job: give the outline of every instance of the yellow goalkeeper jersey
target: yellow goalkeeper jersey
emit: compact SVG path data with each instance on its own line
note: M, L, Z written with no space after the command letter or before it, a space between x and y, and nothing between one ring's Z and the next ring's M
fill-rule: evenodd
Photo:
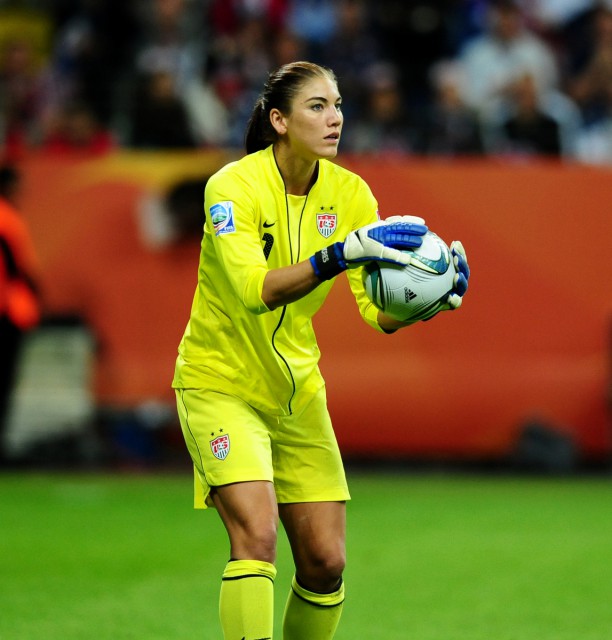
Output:
M320 354L311 319L322 305L334 281L326 281L300 300L270 311L261 299L266 271L304 261L325 246L344 239L349 232L377 220L377 202L365 181L355 174L327 160L319 160L318 178L307 196L287 195L271 146L227 165L210 178L205 189L205 222L198 273L198 282L187 327L180 343L173 384L174 388L208 388L237 396L257 409L273 415L288 415L301 408L324 383L318 365ZM359 268L348 271L349 280L362 317L378 331L377 310L366 297Z

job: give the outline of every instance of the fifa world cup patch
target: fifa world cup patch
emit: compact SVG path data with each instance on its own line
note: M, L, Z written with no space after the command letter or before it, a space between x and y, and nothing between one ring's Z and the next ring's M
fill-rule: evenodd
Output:
M213 439L210 443L211 449L213 454L216 458L220 460L224 460L228 455L230 451L230 438L228 434L223 434Z
M236 231L233 215L233 201L225 201L212 205L210 208L211 221L215 231L215 235L219 236L223 234L232 233Z
M337 215L329 212L317 214L316 218L317 228L319 232L323 237L328 238L333 234L336 229L337 225Z

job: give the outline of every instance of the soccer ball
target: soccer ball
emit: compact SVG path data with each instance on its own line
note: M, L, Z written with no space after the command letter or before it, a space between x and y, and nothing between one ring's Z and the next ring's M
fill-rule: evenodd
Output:
M392 318L402 321L408 321L413 318L427 317L440 301L444 302L452 290L456 271L450 249L440 237L429 230L424 237L420 247L408 251L412 257L411 264L407 266L396 265L392 263L378 262L367 263L364 267L362 277L367 295L376 307Z

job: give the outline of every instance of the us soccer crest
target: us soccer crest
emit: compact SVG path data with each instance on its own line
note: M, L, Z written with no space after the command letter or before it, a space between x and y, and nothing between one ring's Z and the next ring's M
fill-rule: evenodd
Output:
M337 215L332 213L327 212L325 213L321 213L316 215L317 228L319 232L323 237L327 238L331 236L336 229L337 223Z
M229 453L230 449L230 439L228 434L223 434L210 441L210 444L212 452L215 457L220 460L224 460Z

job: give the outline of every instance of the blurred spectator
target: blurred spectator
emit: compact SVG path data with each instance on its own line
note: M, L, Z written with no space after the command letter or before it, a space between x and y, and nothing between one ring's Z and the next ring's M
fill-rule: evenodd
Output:
M75 157L91 157L106 154L116 147L115 139L113 133L99 122L95 113L89 106L81 103L74 103L68 105L55 114L54 118L47 123L48 129L41 145L42 150L51 154L69 155Z
M413 0L409 2L402 0L379 0L370 3L374 31L382 49L383 57L392 61L397 65L400 73L398 81L400 90L407 105L412 111L426 109L430 100L429 70L432 64L449 54L449 34L446 22L446 11L455 4L452 0Z
M130 121L129 145L133 147L148 149L192 148L197 146L195 138L191 130L189 120L187 108L175 91L174 84L174 79L170 73L161 71L141 78L134 98Z
M339 82L339 86L343 99L343 111L347 119L360 116L367 101L367 95L365 79L373 65L383 62L381 48L372 30L367 3L362 0L340 0L336 5L337 28L334 37L323 47L315 46L307 57L318 63L333 68Z
M5 155L15 158L21 157L37 138L37 130L42 110L43 87L42 76L35 60L32 45L28 41L19 38L11 39L4 44L0 57L0 125L4 133Z
M554 89L544 90L539 88L533 76L529 73L525 73L508 85L503 97L491 101L481 115L481 126L485 152L491 154L510 153L523 155L554 155L573 160L576 156L578 136L582 125L582 121L579 109L568 96Z
M201 76L205 64L208 40L205 28L205 12L201 2L190 2L186 0L139 0L138 4L142 35L137 46L134 68L137 75L150 75L162 72L172 75L177 90L182 90L187 83Z
M141 148L189 148L214 145L240 148L251 106L269 71L292 60L309 59L336 70L347 124L344 147L431 154L498 153L502 143L508 149L509 122L526 126L527 84L517 91L527 73L533 80L532 98L549 134L557 124L561 157L583 159L590 148L597 158L606 157L609 85L612 81L612 0L348 0L35 0L3 4L0 22L0 100L0 147L5 157L17 158L41 143L47 150L98 153L118 143ZM86 103L93 112L96 134L85 144L85 121L68 117L74 103ZM371 76L388 64L396 68L392 90L385 71L377 83Z
M273 43L275 39L272 28L263 15L254 15L249 13L245 19L239 22L234 32L215 38L214 46L210 58L211 75L210 82L228 111L229 117L229 130L228 145L234 147L242 147L244 131L254 102L273 65Z
M607 111L605 116L589 126L582 129L578 138L576 155L578 159L586 163L593 164L608 164L612 165L612 84L608 85L607 102Z
M483 146L480 123L476 111L466 104L463 98L464 72L459 62L451 60L444 60L434 65L431 70L431 82L434 93L434 101L432 107L427 112L424 119L423 136L419 145L419 150L428 155L440 155L449 156L483 154Z
M578 59L574 59L575 70L571 70L567 85L568 93L580 107L587 125L606 118L608 113L608 97L612 83L612 6L601 5L589 15L588 30L585 35L583 43L588 43L588 47Z
M571 23L574 19L593 7L597 0L522 0L520 4L523 11L531 24L539 31L546 32L550 30L555 31Z
M397 70L389 64L373 65L365 81L367 82L366 110L363 116L346 128L345 138L342 144L343 150L351 152L372 154L401 155L410 154L413 150L413 146L407 117L397 79Z
M24 335L38 324L40 317L39 301L36 281L38 268L35 250L26 224L17 210L20 185L20 176L17 170L9 165L2 165L0 169L0 360L1 364L0 369L0 465L6 461L6 431L8 414Z
M308 58L304 41L299 36L285 28L278 31L272 43L271 58L271 68L274 69L294 61L303 60Z
M562 142L559 123L552 117L545 112L541 105L535 81L531 75L525 74L522 78L515 81L512 87L512 109L500 124L498 135L490 152L524 156L543 155L557 157L561 155Z
M229 116L228 111L210 84L202 76L188 82L180 93L180 98L183 102L188 121L189 129L195 144L199 146L223 146L229 142Z
M71 3L69 9L65 3L51 3L50 10L59 22L48 76L60 109L68 102L79 101L89 105L98 121L107 126L112 123L117 102L121 98L116 94L123 86L120 81L128 70L132 59L134 42L138 39L139 25L133 10L134 3L121 0L85 0Z
M273 33L282 31L286 26L288 0L212 0L208 2L210 6L208 12L208 20L212 27L213 33L218 36L230 36L235 35L245 21L252 18L263 20Z
M465 100L473 107L484 113L499 100L506 98L514 82L528 72L533 78L540 93L558 87L559 75L556 61L550 48L537 36L525 27L522 12L513 0L494 0L489 9L486 32L467 42L460 55L460 59L466 71Z
M262 82L275 65L273 61L275 48L280 56L282 47L303 51L303 44L286 26L287 0L213 0L207 16L212 29L208 63L210 70L211 83L215 85L220 96L228 108L240 101L241 91L254 90L258 92Z
M458 2L452 2L448 3L444 11L444 17L447 31L448 45L448 58L456 57L460 52L468 41L482 34L486 28L487 16L490 0L461 0Z
M325 46L332 42L337 30L337 9L335 0L288 0L288 14L286 20L287 27L302 39L313 49L321 46Z
M236 35L237 53L238 66L244 87L250 91L257 91L265 80L272 69L271 50L271 43L275 35L270 31L269 26L264 19L252 17L244 21Z

